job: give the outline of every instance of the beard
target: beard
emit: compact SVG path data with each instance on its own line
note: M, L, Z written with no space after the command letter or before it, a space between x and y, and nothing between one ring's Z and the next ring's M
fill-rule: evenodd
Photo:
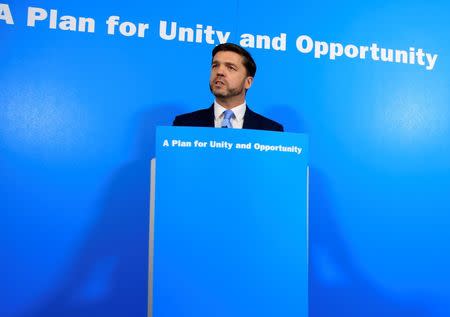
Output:
M244 91L244 87L245 79L238 87L230 88L229 89L228 84L225 83L223 87L219 88L214 88L212 84L210 82L209 86L210 90L215 97L220 98L227 98L236 96L241 95Z

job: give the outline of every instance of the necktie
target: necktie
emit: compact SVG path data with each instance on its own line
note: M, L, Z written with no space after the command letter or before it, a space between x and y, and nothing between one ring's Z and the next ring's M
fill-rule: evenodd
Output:
M233 116L234 114L232 110L226 110L223 112L224 116L221 126L223 128L232 128L232 125L230 120Z

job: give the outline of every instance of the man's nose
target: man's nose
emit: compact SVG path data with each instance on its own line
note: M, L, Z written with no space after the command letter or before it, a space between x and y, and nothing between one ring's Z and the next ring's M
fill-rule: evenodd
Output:
M216 73L219 77L219 75L222 76L224 75L224 66L222 65L218 65L216 69Z

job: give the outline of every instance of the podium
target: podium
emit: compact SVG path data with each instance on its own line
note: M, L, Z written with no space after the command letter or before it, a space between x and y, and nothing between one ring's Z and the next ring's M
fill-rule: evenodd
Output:
M152 160L150 218L149 301L148 317L275 317L306 317L308 313L308 143L306 135L299 134L249 130L179 127L158 127L156 135L156 161Z

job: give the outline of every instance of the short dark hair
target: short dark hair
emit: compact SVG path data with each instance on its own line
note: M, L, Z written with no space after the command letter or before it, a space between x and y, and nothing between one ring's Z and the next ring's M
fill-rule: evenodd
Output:
M252 77L254 77L255 76L257 67L255 62L250 53L246 50L240 46L233 43L223 43L218 45L213 49L212 53L212 57L214 60L214 57L218 52L223 51L229 51L234 52L240 55L243 59L243 64L245 67L248 75Z

